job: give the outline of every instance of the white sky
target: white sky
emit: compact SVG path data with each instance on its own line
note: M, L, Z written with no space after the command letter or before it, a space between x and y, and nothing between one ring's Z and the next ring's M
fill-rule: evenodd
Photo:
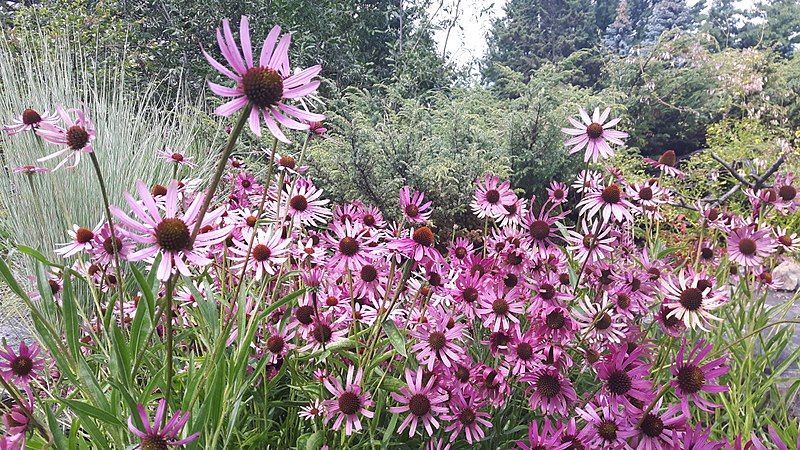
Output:
M464 65L475 59L481 58L486 50L486 36L490 28L492 19L502 16L506 0L442 0L433 2L429 10L431 14L436 14L433 18L434 23L452 20L457 4L459 8L459 12L457 25L453 27L447 40L447 52L450 58L459 65ZM447 34L445 29L436 32L434 36L441 52ZM739 9L751 9L755 0L741 0L734 3ZM703 0L688 0L688 4L692 5Z

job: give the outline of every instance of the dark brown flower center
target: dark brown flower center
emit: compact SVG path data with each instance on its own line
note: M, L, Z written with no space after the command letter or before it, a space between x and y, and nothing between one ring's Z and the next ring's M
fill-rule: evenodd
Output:
M741 253L746 256L750 256L755 254L757 250L757 246L756 242L752 239L748 238L742 238L738 244L738 248Z
M688 364L679 368L677 376L676 376L679 386L684 393L691 394L699 392L705 384L706 379L702 369L695 365Z
M113 255L118 252L122 249L123 243L121 239L113 237L109 237L103 241L103 248L106 253Z
M621 293L617 295L617 299L616 303L618 307L622 309L626 309L630 306L631 302L630 298L627 294Z
M504 298L500 298L495 300L492 304L492 310L496 315L501 316L506 315L509 311L509 304Z
M361 268L360 272L360 276L363 281L368 283L373 281L377 278L378 274L377 270L374 266L370 265L366 265Z
M536 388L540 395L546 398L552 398L556 396L560 393L561 389L560 384L558 378L548 373L544 373L539 376L536 382Z
M172 159L176 162L182 162L184 159L184 155L183 155L179 153L173 153L171 156Z
M649 412L642 421L640 425L640 429L646 436L651 437L657 437L663 432L664 428L664 424L661 418Z
M674 167L677 162L676 154L674 150L666 150L660 157L658 161L659 164L670 167Z
M641 200L648 201L653 199L653 192L652 188L648 186L643 186L639 191L639 197Z
M488 190L485 195L486 201L491 204L495 204L499 202L500 198L500 194L497 190L493 189L492 190Z
M42 119L39 113L32 109L28 108L23 111L22 116L22 120L23 124L28 125L34 125L39 123Z
M503 281L505 286L509 288L511 288L515 287L518 283L519 279L518 278L515 274L511 273L507 273L504 277Z
M143 437L140 447L141 450L168 450L169 448L167 441L160 435L151 434L144 438Z
M603 313L603 314L595 323L595 328L599 330L605 330L609 328L611 326L612 320L609 314L607 313Z
M458 420L464 425L470 425L474 423L476 419L476 412L471 408L467 408L459 413Z
M290 199L289 203L292 209L301 212L305 211L308 207L308 203L306 197L302 195L296 195Z
M77 125L73 125L67 130L66 134L66 138L67 144L71 150L80 150L84 148L88 143L89 139L89 134L85 128Z
M346 415L352 415L357 413L361 408L361 401L358 395L349 391L347 391L342 393L338 400L338 405L341 412Z
M312 333L315 340L320 343L325 343L329 342L332 336L332 330L329 325L323 324L318 324L314 329Z
M712 260L714 256L714 252L712 248L707 247L703 247L701 250L701 255L702 259L707 260Z
M300 323L304 325L308 325L312 323L314 311L313 306L308 305L298 307L295 311L295 317Z
M542 220L537 220L532 222L529 226L529 232L531 236L535 239L540 240L544 240L549 236L550 232L550 227L548 223Z
M59 293L61 289L60 285L57 281L53 280L48 280L48 283L50 287L52 295L53 294L54 295Z
M588 136L592 139L596 139L601 137L603 132L603 128L601 124L594 122L587 127L586 131Z
M409 403L409 409L411 413L419 417L426 416L424 415L428 414L431 408L431 403L429 399L426 395L420 394L415 394L410 398Z
M263 244L258 244L253 247L252 251L253 257L256 261L261 262L266 261L270 259L272 253L269 247Z
M476 288L472 287L468 287L464 289L463 293L463 297L466 302L471 303L472 303L478 300L479 294L478 290Z
M375 226L376 224L376 220L373 214L367 214L363 216L362 221L366 226L371 227Z
M32 372L33 368L33 360L29 357L20 355L15 358L10 364L12 373L18 376L23 377L28 375Z
M263 108L276 105L282 98L283 92L283 80L280 74L273 69L262 67L255 67L247 70L242 79L242 84L243 90L248 100L258 107Z
M703 295L701 289L691 288L687 288L681 292L679 299L679 303L688 311L695 311L699 309L702 305L703 299Z
M618 370L609 374L608 378L607 383L608 388L611 393L617 395L623 395L627 393L632 387L632 381L630 377L627 373L623 371Z
M81 244L89 243L94 237L94 233L90 230L86 228L80 227L76 232L76 241Z
M467 256L467 252L466 248L462 247L458 247L455 251L455 255L458 260L462 259Z
M602 200L606 203L615 204L621 201L621 190L617 184L611 184L602 191L601 196Z
M360 247L358 241L352 237L346 236L340 240L338 248L340 252L346 256L353 256L358 252Z
M292 156L288 155L283 155L279 160L278 164L280 165L278 166L284 167L290 169L294 169L296 166L296 162L294 158Z
M176 218L169 218L164 220L155 227L155 236L158 243L161 248L168 251L180 251L190 249L192 245L190 232L187 226L183 220Z
M415 218L417 217L419 213L419 209L417 205L413 203L411 203L406 206L404 211L407 216L411 218Z
M550 329L555 330L561 329L565 324L565 318L563 314L560 310L554 310L547 315L545 321L546 324Z
M533 348L529 343L525 342L521 342L517 345L516 352L517 356L523 361L527 361L531 359L533 355Z
M276 354L281 353L285 346L285 340L281 336L277 335L272 335L267 341L267 348L271 353Z
M165 196L167 193L167 188L164 186L159 184L155 184L151 190L151 194L155 197Z
M433 350L438 351L444 348L446 344L446 338L444 333L436 331L438 332L433 332L429 334L428 341L429 344Z
M434 242L434 235L431 229L427 226L423 226L416 229L413 234L413 239L416 243L425 247L431 247Z
M597 428L598 433L603 439L608 441L612 441L616 440L617 436L617 431L618 427L613 421L607 420L602 420Z
M784 201L791 201L795 199L797 195L797 191L795 187L790 185L784 185L779 188L778 192L778 196Z

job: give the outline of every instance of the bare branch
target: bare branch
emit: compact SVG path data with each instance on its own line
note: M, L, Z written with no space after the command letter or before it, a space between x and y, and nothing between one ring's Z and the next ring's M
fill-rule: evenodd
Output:
M753 189L754 184L748 181L737 171L728 163L713 153L711 153L711 157L716 161L722 165L729 173L741 183Z

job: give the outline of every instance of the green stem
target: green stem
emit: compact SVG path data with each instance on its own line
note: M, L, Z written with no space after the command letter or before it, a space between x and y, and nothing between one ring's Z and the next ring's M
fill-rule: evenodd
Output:
M165 327L166 337L166 355L165 359L166 367L166 395L165 395L167 406L169 404L172 388L172 383L174 374L173 357L174 344L173 339L173 311L172 307L173 295L173 291L175 279L173 275L166 283L165 303L166 313L166 323ZM164 418L166 422L166 415Z

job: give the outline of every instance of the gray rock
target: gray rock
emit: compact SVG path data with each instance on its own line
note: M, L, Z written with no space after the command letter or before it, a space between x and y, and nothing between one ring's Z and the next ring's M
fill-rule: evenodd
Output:
M800 288L800 264L797 260L787 258L772 271L773 282L783 290L793 291Z

